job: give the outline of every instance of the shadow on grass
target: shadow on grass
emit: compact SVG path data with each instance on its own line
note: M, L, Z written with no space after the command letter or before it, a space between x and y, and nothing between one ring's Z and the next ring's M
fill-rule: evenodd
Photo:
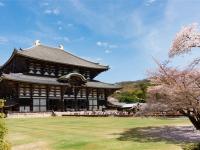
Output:
M120 135L118 138L118 140L123 141L134 141L142 143L143 142L160 142L162 141L168 143L173 143L177 144L184 143L188 143L199 142L200 140L200 132L197 132L193 127L189 126L171 127L173 126L165 126L163 127L143 127L133 128L126 131L120 134Z

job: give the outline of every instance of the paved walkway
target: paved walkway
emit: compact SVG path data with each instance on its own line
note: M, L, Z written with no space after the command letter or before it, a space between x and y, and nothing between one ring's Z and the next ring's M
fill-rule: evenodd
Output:
M155 136L159 136L161 138L175 141L184 142L200 142L200 131L195 130L193 126L182 126L172 127L169 126L165 127L158 128L154 127L156 128L152 128L147 132L151 134L149 135Z

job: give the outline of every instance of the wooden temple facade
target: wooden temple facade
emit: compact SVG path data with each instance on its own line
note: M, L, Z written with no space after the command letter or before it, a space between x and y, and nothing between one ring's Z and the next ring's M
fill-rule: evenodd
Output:
M101 82L93 79L100 73L109 69L109 67L105 66L85 60L65 51L62 46L55 48L43 45L41 45L38 40L32 48L24 49L14 50L10 58L0 69L0 98L6 99L6 108L11 111L22 112L34 112L57 111L65 111L102 110L107 107L107 97L120 87L116 85Z

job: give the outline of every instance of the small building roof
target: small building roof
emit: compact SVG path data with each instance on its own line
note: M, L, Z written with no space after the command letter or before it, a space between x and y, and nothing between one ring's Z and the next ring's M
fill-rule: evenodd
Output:
M59 82L57 78L49 77L42 77L29 75L25 75L21 73L11 73L9 74L2 74L1 79L4 80L8 80L21 82L34 83L38 84L55 85L68 85L70 84L66 83ZM117 84L112 84L104 83L99 81L91 80L87 80L86 84L85 82L85 87L101 88L110 89L120 89L120 86L116 85Z
M138 106L138 103L132 103L130 104L125 104L121 107L124 108L134 108Z
M130 104L119 102L116 98L110 97L108 97L108 102L113 106L120 108L128 109L129 108L135 108L139 106L143 105L143 103L130 103Z
M22 56L31 58L41 60L57 63L65 64L70 65L85 67L90 68L105 70L108 70L109 68L108 66L100 65L99 63L95 63L84 59L74 55L60 48L56 48L43 45L39 44L40 45L34 45L33 47L25 49L20 49L20 51L15 52L19 55L23 55Z

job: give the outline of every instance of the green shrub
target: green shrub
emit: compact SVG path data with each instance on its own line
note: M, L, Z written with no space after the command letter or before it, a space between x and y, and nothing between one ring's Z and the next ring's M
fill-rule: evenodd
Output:
M132 81L128 82L122 82L117 84L121 85L122 89L120 91L122 92L115 93L111 96L117 99L121 102L130 103L144 103L146 101L147 95L147 89L150 85L149 81L145 80L141 80L143 81L130 82Z
M184 146L183 145L183 150L200 150L200 143L196 143L194 144L188 144Z
M134 91L124 92L116 94L115 95L116 98L121 102L129 103L133 103L140 102L140 103L145 102L144 97L145 97L143 92L140 90L136 90Z
M7 127L6 129L4 121L1 117L0 120L0 150L10 150L10 144L5 140L5 136L7 133Z

